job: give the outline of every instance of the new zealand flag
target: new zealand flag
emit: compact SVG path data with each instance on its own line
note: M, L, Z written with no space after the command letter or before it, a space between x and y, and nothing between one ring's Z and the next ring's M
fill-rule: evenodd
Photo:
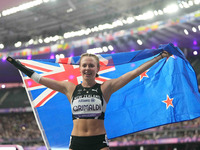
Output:
M180 49L171 44L166 45L162 45L157 49L147 49L139 51L111 54L106 54L98 55L101 67L100 66L99 77L95 79L97 82L102 83L107 80L117 78L125 73L133 70L145 62L151 59L157 55L162 51L165 50L173 54L171 57L163 59L150 68L112 95L106 109L105 118L105 125L107 133L109 139L129 134L150 128L162 125L189 120L200 117L200 94L198 91L198 87L195 72ZM69 102L64 94L52 90L35 82L25 75L21 73L26 89L31 104L39 127L46 145L48 149L61 148L68 148L71 133L73 125L70 103ZM80 56L72 57L71 58L38 60L20 60L23 64L43 76L53 79L61 81L65 80L77 84L81 83L82 79L79 69L79 62Z

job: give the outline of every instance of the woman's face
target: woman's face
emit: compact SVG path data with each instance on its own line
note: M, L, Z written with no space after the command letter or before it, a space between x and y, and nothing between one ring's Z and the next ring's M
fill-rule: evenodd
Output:
M87 80L90 79L95 79L97 72L98 74L99 68L97 65L97 62L95 58L93 57L88 56L84 56L81 60L80 65L80 71L82 75L83 79Z

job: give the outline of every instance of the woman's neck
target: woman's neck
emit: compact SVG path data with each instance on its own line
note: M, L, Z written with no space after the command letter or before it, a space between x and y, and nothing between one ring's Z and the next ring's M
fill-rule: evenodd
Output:
M94 81L83 81L82 84L83 87L91 87L95 85L96 83L95 79Z

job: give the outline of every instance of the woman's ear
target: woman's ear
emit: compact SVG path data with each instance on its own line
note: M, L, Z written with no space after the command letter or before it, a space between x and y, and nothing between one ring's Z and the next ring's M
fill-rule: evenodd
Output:
M100 69L100 65L97 69L97 73L98 73Z
M99 74L98 73L100 69L100 67L98 67L97 70L96 77L99 77Z

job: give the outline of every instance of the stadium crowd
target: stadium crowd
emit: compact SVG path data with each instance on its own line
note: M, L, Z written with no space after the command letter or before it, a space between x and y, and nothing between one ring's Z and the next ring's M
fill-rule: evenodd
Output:
M27 112L29 113L11 113L1 114L0 117L0 143L6 143L10 144L18 142L25 142L31 144L33 140L34 141L39 141L41 145L42 139L42 137L39 129L37 125L36 121L32 112ZM124 136L114 139L110 140L113 141L125 142L132 141L142 141L152 139L152 140L168 138L198 138L200 134L200 118L195 119L190 121L186 121L178 123L170 124L158 127L135 133L130 135Z
M0 117L0 142L2 143L6 143L8 144L24 142L26 141L28 143L32 141L42 141L42 137L39 129L38 128L36 121L32 112L28 112L30 113L11 113L1 114Z
M120 137L112 140L113 141L129 142L130 141L143 141L151 139L152 140L165 139L172 138L187 139L189 142L191 138L194 141L198 139L196 138L200 138L200 118L198 118L190 121L186 121L178 123L170 124L157 127L146 130L129 135Z

